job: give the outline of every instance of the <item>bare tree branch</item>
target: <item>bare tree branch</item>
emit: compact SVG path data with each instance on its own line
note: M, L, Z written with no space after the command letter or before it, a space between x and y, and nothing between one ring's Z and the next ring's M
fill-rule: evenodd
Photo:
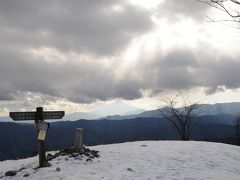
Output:
M206 4L222 11L228 15L231 19L219 20L215 20L212 18L207 17L212 21L215 22L224 22L222 21L229 22L237 22L239 25L240 21L240 1L236 0L197 0L200 2Z
M168 106L163 109L161 109L159 110L162 116L170 122L173 127L178 133L181 139L184 140L189 140L192 132L193 126L194 128L195 123L192 122L192 119L196 112L200 107L200 105L195 103L196 104L187 104L187 102L185 99L183 102L183 107L181 108L176 108L176 104L177 104L176 98L173 99L169 100L169 99L166 101L165 102L167 105Z

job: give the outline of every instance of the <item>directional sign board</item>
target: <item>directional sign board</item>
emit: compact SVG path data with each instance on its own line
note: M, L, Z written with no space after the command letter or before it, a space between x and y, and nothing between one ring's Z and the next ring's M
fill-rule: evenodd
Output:
M9 114L12 119L15 120L20 120L18 121L25 120L34 120L36 116L36 112L10 112Z
M36 116L36 112L10 112L9 114L12 119L16 121L27 120L35 120ZM65 114L65 112L63 111L44 111L43 114L43 119L61 119Z
M12 119L16 121L33 120L35 121L35 124L38 129L38 144L39 162L39 167L43 167L46 166L46 158L44 146L44 142L48 128L49 128L49 123L47 123L43 120L46 119L61 119L65 114L65 112L63 111L43 111L43 108L41 107L37 107L35 112L10 112L9 115Z
M44 111L43 114L44 119L61 119L65 114L65 112L63 111Z

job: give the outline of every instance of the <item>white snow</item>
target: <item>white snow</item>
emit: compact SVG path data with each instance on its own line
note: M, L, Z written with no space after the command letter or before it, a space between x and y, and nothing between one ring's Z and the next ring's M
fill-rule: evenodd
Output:
M182 180L180 179L189 180L195 179L210 180L240 180L240 147L218 143L199 142L191 141L187 142L177 141L140 141L138 142L131 142L119 144L104 145L89 147L90 149L99 150L101 157L92 161L86 161L86 157L82 157L82 160L78 159L70 158L67 156L61 156L51 161L52 166L35 170L34 169L38 164L38 157L36 157L20 160L10 160L0 162L0 178L5 179L11 179L23 180L21 179L48 180L62 179L65 180L97 180L101 179L108 180L152 180L156 179L165 180ZM17 170L23 167L28 167L17 173L17 175L13 177L8 177L4 176L4 172L11 170ZM59 172L55 171L57 167L61 168ZM24 174L29 174L29 177L23 177Z

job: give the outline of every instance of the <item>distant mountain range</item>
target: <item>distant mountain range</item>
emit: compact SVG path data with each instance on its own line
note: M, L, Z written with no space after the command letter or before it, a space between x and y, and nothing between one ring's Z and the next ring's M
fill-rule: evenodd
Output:
M209 104L203 104L200 109L200 115L209 115L226 114L233 114L231 115L239 116L240 114L240 102L234 102L230 103L219 103L211 105Z
M209 104L202 104L197 115L199 116L212 115L218 115L227 114L236 116L240 115L240 102L233 102L231 103L219 103L211 105ZM160 109L161 110L163 110L165 107L162 108L149 111L145 111L138 114L133 114L121 116L122 115L117 115L109 116L101 118L100 119L118 120L127 119L132 119L142 117L146 118L155 117L161 117Z
M138 114L145 111L144 109L134 107L130 105L129 105L121 100L116 100L112 102L104 104L99 104L92 108L92 111L88 112L75 112L70 114L66 114L63 118L62 121L73 121L81 119L93 120L94 119L99 119L103 117L114 115L121 115L121 116ZM0 122L13 122L13 120L8 117L0 117ZM51 120L51 122L55 122L60 120ZM29 121L25 121L24 123L29 123Z
M116 111L106 116L101 116L99 112L98 113L95 111L96 114L90 113L84 113L80 112L67 115L64 118L64 120L71 120L69 121L83 119L91 120L95 119L103 120L101 119L115 120L132 119L142 117L146 118L155 117L160 117L161 115L159 109L152 110L148 111L144 111L143 109L138 109L132 110L134 109L133 107L124 105L124 104L119 105L118 106L116 102L114 106L116 108L120 108L120 106L122 107L129 108L129 112L120 114L116 114ZM199 110L198 116L210 115L214 115L227 114L236 116L240 115L240 102L234 102L230 103L226 103L208 104L202 104ZM102 109L106 109L106 107ZM162 109L166 107L161 108Z
M90 112L77 112L70 114L65 115L65 117L61 120L64 121L73 121L82 119L89 120L100 120L104 119L111 120L115 120L132 119L142 117L146 118L155 117L161 117L159 109L152 110L148 111L144 111L143 109L139 109L128 105L123 103L115 102L110 104L106 105L100 109ZM230 103L219 103L211 105L212 104L202 104L200 109L199 110L198 116L210 115L214 115L227 114L236 116L240 115L240 102L234 102ZM0 117L0 122L14 122L8 117ZM107 109L111 110L111 114L107 114ZM50 122L55 122L60 120L54 120L56 121L52 121ZM110 109L115 109L116 110L112 110Z

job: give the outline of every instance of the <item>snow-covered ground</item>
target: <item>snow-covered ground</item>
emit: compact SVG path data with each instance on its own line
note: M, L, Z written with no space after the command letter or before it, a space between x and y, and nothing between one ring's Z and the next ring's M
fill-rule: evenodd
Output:
M109 145L103 145L91 147L89 148L100 151L101 157L92 161L86 161L86 157L79 159L70 158L67 156L61 156L51 161L52 166L50 167L38 169L34 169L38 164L38 157L36 157L20 160L10 160L0 162L0 178L4 179L15 179L19 180L23 179L44 180L53 180L57 179L68 180L98 180L102 179L106 180L152 180L156 179L165 180L179 180L183 179L188 180L197 179L208 180L212 179L221 180L240 180L240 147L218 143L196 142L192 141L188 142L174 141L141 141L139 142L134 142ZM8 177L4 176L4 172L11 170L17 170L23 167L28 167L17 173L17 175L13 177ZM29 177L22 177L28 173Z

